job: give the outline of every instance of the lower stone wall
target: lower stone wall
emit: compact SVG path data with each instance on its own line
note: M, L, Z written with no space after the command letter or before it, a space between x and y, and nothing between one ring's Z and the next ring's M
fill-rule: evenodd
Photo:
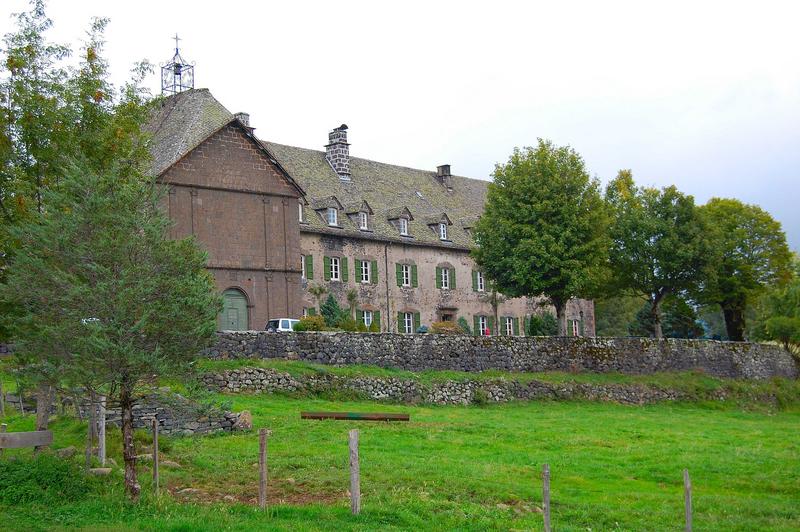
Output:
M480 337L464 335L348 333L308 332L304 333L270 333L258 331L218 333L217 342L203 353L212 359L271 358L298 359L316 363L340 365L364 364L418 371L433 369L437 370L480 371L492 369L523 372L567 371L616 372L630 374L646 374L665 371L681 371L699 369L713 376L733 378L761 379L775 377L798 378L798 364L790 354L778 346L765 344L695 340L628 338L536 337Z
M464 405L487 402L504 402L514 400L567 400L578 399L598 401L609 401L627 404L647 404L667 401L703 399L725 401L727 397L725 390L717 390L702 397L688 395L682 391L639 385L581 383L570 382L556 383L534 380L526 382L500 379L486 380L449 380L427 384L407 379L359 376L355 377L344 377L327 374L313 374L296 377L284 372L266 368L248 367L206 374L201 377L206 386L215 391L234 393L239 392L271 393L275 392L313 394L349 392L365 399L403 403L458 404ZM776 403L775 397L758 398L763 402Z

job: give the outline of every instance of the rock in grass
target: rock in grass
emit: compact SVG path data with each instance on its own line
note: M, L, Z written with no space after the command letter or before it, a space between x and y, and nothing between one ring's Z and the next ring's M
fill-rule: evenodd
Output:
M179 463L172 461L168 460L164 460L160 462L160 465L167 468L180 468L182 467Z
M248 430L252 429L252 415L249 411L245 410L240 413L236 422L233 427L234 430Z
M66 459L72 458L77 452L75 446L71 446L56 450L56 454L59 458Z
M89 471L92 474L101 476L108 475L112 472L112 468L108 467L106 468L90 468Z

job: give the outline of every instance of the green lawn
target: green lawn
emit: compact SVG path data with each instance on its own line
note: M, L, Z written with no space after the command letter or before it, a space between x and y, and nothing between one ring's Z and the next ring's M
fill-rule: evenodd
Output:
M253 507L257 491L257 436L254 432L194 438L163 438L164 458L181 463L181 469L162 468L162 482L173 494L156 499L147 495L137 507L124 502L120 492L121 476L116 472L85 500L46 507L34 504L0 507L0 530L61 528L191 530L247 529L382 530L392 529L541 530L541 465L549 462L552 473L552 511L555 530L681 530L683 515L682 468L689 468L694 486L695 530L797 530L800 526L800 410L795 408L771 413L668 404L640 407L584 402L533 402L475 407L408 407L370 402L334 402L269 395L219 396L233 402L234 410L251 410L255 426L273 430L269 444L270 512L263 514ZM299 420L300 410L409 411L412 422L395 424ZM348 513L347 430L360 428L363 514L355 518ZM84 427L70 419L55 421L55 447L82 445ZM33 419L9 416L9 430L30 430ZM120 463L118 433L111 433L111 455ZM145 464L140 467L144 494L152 492ZM190 495L173 493L189 486L203 491ZM138 437L142 453L147 449L147 436ZM7 457L31 452L7 450Z

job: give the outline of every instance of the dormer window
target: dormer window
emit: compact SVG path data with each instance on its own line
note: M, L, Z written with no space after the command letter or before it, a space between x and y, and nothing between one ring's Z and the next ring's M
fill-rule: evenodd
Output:
M368 215L367 213L362 211L358 213L359 227L360 230L367 230L368 228Z
M338 226L338 210L332 206L327 209L327 214L326 218L329 226Z
M303 203L299 201L298 206L299 222L303 223L305 222L304 217L304 210Z
M447 234L447 224L445 223L440 223L439 226L439 235L441 240L446 240L448 239Z
M400 234L406 236L408 235L408 219L404 218L398 218Z

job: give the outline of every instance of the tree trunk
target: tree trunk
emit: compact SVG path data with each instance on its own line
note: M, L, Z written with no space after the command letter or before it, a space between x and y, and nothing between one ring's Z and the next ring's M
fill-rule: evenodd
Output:
M124 475L125 491L133 501L138 501L141 488L137 480L135 465L136 457L133 434L133 421L132 408L133 406L132 385L124 378L120 388L120 403L122 418L121 426L123 445Z
M492 331L490 334L499 335L499 330L500 326L498 314L499 303L497 291L493 290L492 295L491 304L493 311L494 327L495 331Z
M566 301L562 301L554 299L551 299L556 309L557 320L558 324L558 336L567 336L566 306Z
M50 385L46 383L40 383L37 389L36 400L36 423L35 430L39 431L43 431L48 429L50 410L53 402L54 388ZM34 447L34 452L39 452L43 448L40 446Z
M744 315L744 304L741 302L730 302L721 305L723 311L728 339L732 341L744 341L745 320Z
M653 322L654 338L659 339L663 339L663 334L661 321L660 308L660 304L661 298L657 296L652 303L651 310L651 315Z

